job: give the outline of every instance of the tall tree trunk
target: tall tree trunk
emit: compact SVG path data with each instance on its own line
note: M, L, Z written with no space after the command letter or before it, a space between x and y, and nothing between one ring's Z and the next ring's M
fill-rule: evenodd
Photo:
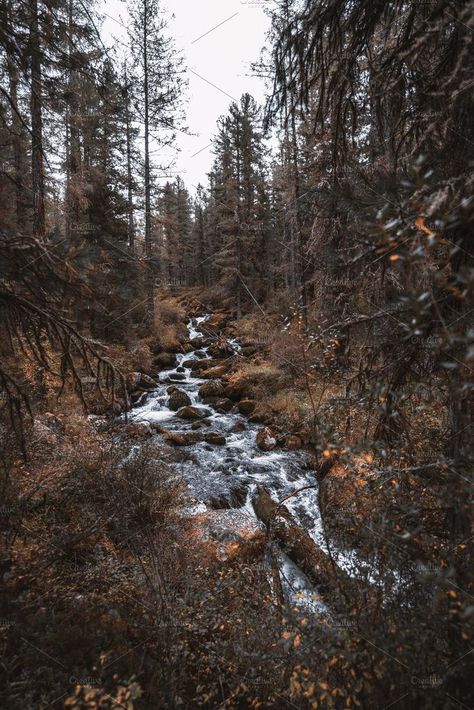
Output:
M11 114L11 121L14 173L15 185L15 201L16 223L17 228L21 233L25 226L25 208L23 174L22 148L23 138L23 129L18 106L18 71L13 61L9 58L8 63L8 68L10 95L12 109Z
M148 65L148 7L147 0L144 0L143 41L144 99L144 128L145 154L144 158L145 184L145 252L147 264L146 289L147 295L147 318L152 323L154 314L154 271L152 261L151 222L151 200L149 134L149 88Z
M240 132L239 119L237 116L237 156L236 160L237 182L237 198L236 210L237 230L236 241L237 263L237 273L238 271L236 301L237 319L241 319L242 289L242 255L241 232L241 219L240 202L241 180L241 166L240 143Z
M303 262L306 257L303 255L302 234L302 224L299 201L300 197L299 155L296 129L295 112L291 112L291 154L293 173L294 197L294 209L296 229L296 253L297 259L296 263L297 273L297 279L300 291L302 313L304 326L308 327L308 310L306 280L306 270Z
M32 179L33 201L33 235L41 237L45 235L45 198L44 175L43 141L42 92L42 63L39 31L38 0L31 0L30 40L31 58L31 90L30 99L32 146Z
M129 250L133 253L135 249L135 232L133 206L132 175L132 167L131 152L132 148L131 127L130 106L129 99L127 74L125 71L126 99L125 113L126 125L126 149L127 171L127 201L128 223L128 244Z

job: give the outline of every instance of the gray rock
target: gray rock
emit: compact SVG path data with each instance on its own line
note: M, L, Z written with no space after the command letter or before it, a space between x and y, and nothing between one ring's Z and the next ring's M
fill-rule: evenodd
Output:
M171 410L176 411L191 404L191 400L187 393L174 387L174 391L170 395L168 402L168 406Z

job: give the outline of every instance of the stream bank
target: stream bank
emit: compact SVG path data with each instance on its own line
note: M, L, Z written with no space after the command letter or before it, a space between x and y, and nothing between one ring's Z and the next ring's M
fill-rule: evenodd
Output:
M305 451L279 448L270 428L249 420L244 403L235 401L221 378L228 369L229 360L240 356L240 344L234 339L223 341L206 328L209 313L188 320L189 342L196 346L187 352L176 354L173 366L160 370L157 386L141 395L129 417L130 423L149 427L155 435L174 449L176 455L171 455L171 466L187 484L192 503L185 513L205 520L208 535L223 541L234 539L264 527L257 517L253 502L257 489L263 486L276 501L287 497L286 505L296 523L306 530L316 545L325 547L315 474L305 466L310 456ZM302 572L280 549L277 554L282 583L288 593L294 592L308 604L317 592ZM294 496L290 496L300 488L305 490Z

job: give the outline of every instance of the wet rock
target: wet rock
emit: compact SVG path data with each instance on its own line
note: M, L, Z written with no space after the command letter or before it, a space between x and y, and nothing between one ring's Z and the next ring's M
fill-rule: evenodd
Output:
M129 372L126 378L127 388L129 392L133 392L139 389L145 390L157 388L158 384L154 379L143 373L139 372Z
M174 353L166 352L159 352L154 359L154 363L157 367L164 368L175 366L174 365L176 361L176 356Z
M132 393L130 396L131 401L133 405L140 403L140 404L144 404L146 400L148 393L143 390L139 389Z
M261 450L266 452L271 451L275 449L277 445L277 439L273 431L269 427L265 427L258 432L256 441L257 445Z
M226 443L226 437L215 432L210 432L206 434L205 433L204 439L207 443L220 446L224 446Z
M192 344L190 342L186 342L181 344L181 351L186 354L187 354L191 353L194 349Z
M149 376L143 373L141 373L140 383L140 387L144 389L154 389L158 387L158 383L156 380Z
M197 361L193 360L195 359L187 359L182 361L182 367L190 369L192 369L192 364Z
M219 399L218 397L206 397L202 398L203 403L207 405L215 406L215 405Z
M200 350L198 349L202 348L203 338L201 337L197 337L190 340L190 342L195 350Z
M173 372L169 374L168 379L171 381L184 381L186 378L186 373Z
M223 509L238 508L242 507L245 503L247 495L247 490L246 486L242 484L231 489L228 494L223 493L217 496L213 496L209 498L208 503L209 507L216 509Z
M205 379L216 378L220 378L228 372L229 366L224 365L220 365L209 369L201 373L201 377Z
M224 390L224 395L228 398L235 402L243 398L245 386L242 382L235 382L233 383L228 383Z
M173 391L170 395L168 402L168 406L171 410L176 411L184 407L191 405L191 398L183 391L173 387Z
M185 372L185 368L182 366L178 366L176 369L177 372Z
M229 315L227 313L219 312L214 312L202 326L204 332L213 333L217 333L224 328L227 323L229 319Z
M239 433L246 430L247 428L244 422L237 422L230 428L229 432L232 433Z
M205 420L197 420L197 421L192 422L191 429L196 430L202 429L207 427L211 425Z
M206 359L207 357L206 352L205 354L204 350L196 350L194 354L196 358L201 359Z
M211 415L211 413L209 410L192 406L186 406L177 411L177 416L184 419L202 419Z
M199 388L199 396L203 398L206 397L222 397L224 393L224 388L222 384L218 382L207 382L202 384Z
M194 360L192 366L191 364L191 369L198 374L219 366L224 365L225 361L221 359L215 359L207 358L200 360Z
M253 400L247 399L239 401L238 408L239 411L242 415L247 416L251 415L254 411L257 403Z
M215 358L225 358L233 355L234 351L231 345L226 341L222 341L215 343L211 344L208 349L208 353Z
M175 446L187 446L195 444L201 442L203 439L202 435L198 432L194 431L180 432L173 432L168 430L162 429L163 436L167 442Z
M214 405L215 409L219 412L226 413L230 412L233 408L234 404L230 399L226 398L222 398L217 400Z

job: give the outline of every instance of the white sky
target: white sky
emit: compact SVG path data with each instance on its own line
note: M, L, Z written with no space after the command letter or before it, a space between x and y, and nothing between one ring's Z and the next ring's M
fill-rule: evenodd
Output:
M265 41L265 33L269 26L269 19L264 9L273 4L273 0L161 0L169 16L174 15L169 24L169 32L175 39L176 48L183 52L189 84L185 109L190 136L178 132L177 145L179 150L173 174L180 174L192 193L199 181L206 186L207 176L213 161L211 141L216 131L216 120L227 111L232 99L238 100L244 91L251 93L260 104L264 98L264 81L251 75L250 63L257 60ZM103 27L106 45L121 47L120 42L127 42L126 30L120 23L127 24L127 4L121 0L102 0L98 9L112 17L106 16Z

